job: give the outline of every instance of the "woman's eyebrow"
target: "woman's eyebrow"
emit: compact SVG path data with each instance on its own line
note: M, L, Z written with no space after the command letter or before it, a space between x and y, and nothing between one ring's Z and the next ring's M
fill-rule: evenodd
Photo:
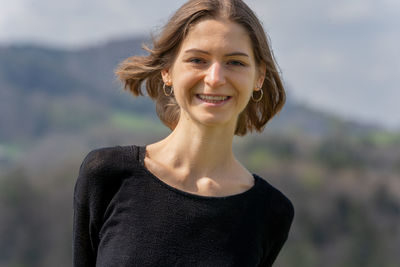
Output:
M187 53L201 53L205 54L210 55L210 53L206 51L200 49L192 48L194 49L189 49L184 52ZM233 52L231 53L226 54L223 56L242 56L249 57L249 55L243 52Z
M226 56L242 56L249 57L249 55L245 53L241 52L234 52L230 53L224 55Z

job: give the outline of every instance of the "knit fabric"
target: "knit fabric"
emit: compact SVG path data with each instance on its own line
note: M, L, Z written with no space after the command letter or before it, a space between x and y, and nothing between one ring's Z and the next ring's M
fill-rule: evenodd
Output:
M238 194L220 197L202 196L183 191L168 185L148 171L144 165L146 147L127 146L97 149L87 155L81 166L74 193L74 219L73 240L74 266L134 267L177 266L221 267L272 266L287 237L294 215L294 210L290 201L280 192L259 176L254 174L254 185L246 191Z

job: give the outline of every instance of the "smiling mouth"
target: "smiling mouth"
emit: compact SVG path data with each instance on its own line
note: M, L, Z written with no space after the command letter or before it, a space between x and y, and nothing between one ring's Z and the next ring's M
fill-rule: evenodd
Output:
M210 95L196 94L196 97L203 101L203 102L212 103L221 103L231 98L231 96L224 96Z

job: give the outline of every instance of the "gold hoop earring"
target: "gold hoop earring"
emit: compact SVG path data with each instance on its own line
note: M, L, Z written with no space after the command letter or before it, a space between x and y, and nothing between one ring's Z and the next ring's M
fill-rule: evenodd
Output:
M258 103L256 102L260 102L263 97L263 91L260 87L259 90L254 90L251 96L251 98L254 102ZM260 96L258 98L254 98L254 92L260 92Z
M166 85L164 82L163 87L163 91L166 97L167 96L168 97L172 95L173 93L173 88L171 85L170 90L167 94Z

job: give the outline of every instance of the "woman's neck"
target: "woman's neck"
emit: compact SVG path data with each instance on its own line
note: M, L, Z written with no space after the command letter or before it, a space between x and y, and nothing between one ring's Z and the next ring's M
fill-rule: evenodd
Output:
M184 122L179 122L175 129L169 136L157 143L148 146L148 155L151 159L164 164L184 174L184 176L199 177L212 176L233 167L237 164L232 151L233 133L232 127L208 127L196 124Z

